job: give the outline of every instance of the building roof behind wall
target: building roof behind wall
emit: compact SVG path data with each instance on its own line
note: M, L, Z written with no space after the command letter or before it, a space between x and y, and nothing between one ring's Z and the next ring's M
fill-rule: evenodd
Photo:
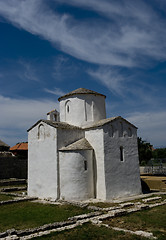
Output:
M59 101L64 98L67 97L79 94L89 94L98 95L102 96L106 98L106 96L97 92L87 89L83 88L79 88L75 90L66 94L65 95L58 98L58 102Z
M18 143L14 146L10 148L10 151L17 150L23 150L27 151L28 149L28 143L26 142L20 142L22 143Z
M2 141L0 139L0 146L9 147L9 145L8 145Z
M65 147L63 147L60 149L58 150L63 151L67 151L82 150L93 150L92 146L90 144L87 140L86 138L83 138Z
M80 129L82 128L72 125L68 124L64 122L56 122L49 120L44 120L42 119L40 120L33 125L32 127L27 130L28 132L37 125L41 122L43 122L55 128L70 129Z
M120 116L116 117L110 117L112 118L103 119L97 122L93 123L91 123L91 124L84 127L84 129L91 129L103 126L111 122L120 119L118 120L122 120L126 122L135 128L137 128L137 127L129 122L125 119Z

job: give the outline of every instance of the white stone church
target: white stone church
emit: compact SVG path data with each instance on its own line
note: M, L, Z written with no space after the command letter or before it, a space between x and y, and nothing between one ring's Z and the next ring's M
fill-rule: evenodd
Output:
M102 94L83 88L79 88L59 98L60 106L60 114L56 110L52 111L47 114L47 120L40 120L28 130L28 195L43 198L48 198L68 200L74 200L78 201L92 199L106 200L108 201L112 199L122 197L140 194L141 190L140 174L139 169L137 139L137 128L132 124L120 116L116 117L106 118L105 101L106 97Z

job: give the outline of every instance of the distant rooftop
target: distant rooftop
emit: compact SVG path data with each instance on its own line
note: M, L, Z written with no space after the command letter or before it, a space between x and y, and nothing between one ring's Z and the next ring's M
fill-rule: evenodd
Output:
M16 150L28 150L28 143L26 142L21 142L23 143L18 143L14 146L10 148L11 151Z
M7 144L0 140L0 146L7 147L9 147L9 145L7 145Z
M59 101L64 98L70 96L80 94L89 94L98 95L102 96L106 98L106 96L102 94L88 89L83 88L79 88L75 90L66 94L65 95L58 98L58 102Z

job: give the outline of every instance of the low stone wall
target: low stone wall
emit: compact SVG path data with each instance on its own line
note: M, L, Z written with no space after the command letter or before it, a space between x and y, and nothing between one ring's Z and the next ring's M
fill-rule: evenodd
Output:
M140 169L140 174L147 174L162 175L166 175L166 167L158 166L141 166Z
M3 156L5 157L0 156L0 179L18 178L19 179L27 179L27 159L20 159L16 157L8 156Z

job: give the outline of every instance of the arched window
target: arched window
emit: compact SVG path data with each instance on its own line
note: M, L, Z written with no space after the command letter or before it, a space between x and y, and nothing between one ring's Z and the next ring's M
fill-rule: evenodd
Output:
M38 128L38 139L40 140L44 140L45 136L45 132L44 125L42 124L40 124Z
M123 126L122 122L120 122L119 133L119 137L123 137Z
M69 116L71 112L71 102L69 99L65 104L65 116L66 120L69 120Z
M110 125L109 131L109 135L110 137L114 137L114 129L113 125Z
M131 137L132 137L132 131L130 127L128 129L128 136Z

